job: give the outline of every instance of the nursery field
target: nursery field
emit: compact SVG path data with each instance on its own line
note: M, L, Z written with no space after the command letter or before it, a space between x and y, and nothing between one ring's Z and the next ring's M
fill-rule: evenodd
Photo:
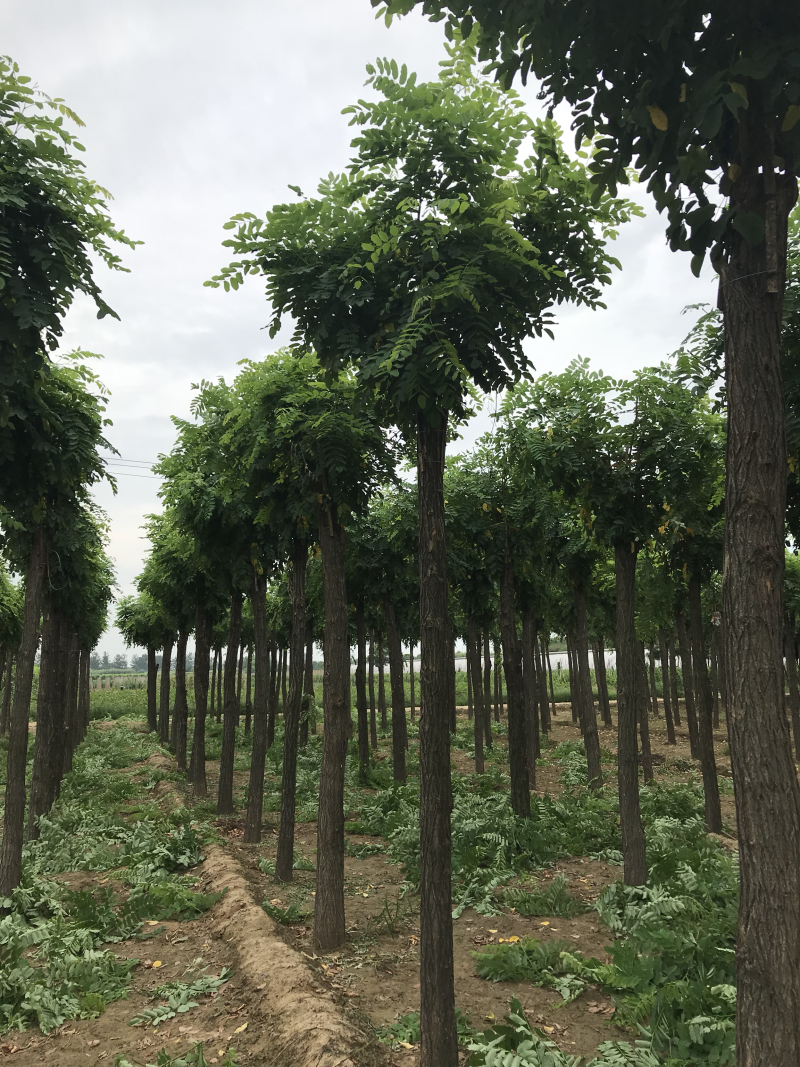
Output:
M251 738L237 730L233 817L216 818L211 800L198 800L155 735L146 733L145 691L92 691L92 724L38 840L25 845L23 876L0 921L0 1061L16 1065L109 1063L124 1067L215 1064L284 1067L297 1064L416 1065L419 1057L419 802L417 729L410 723L406 786L391 783L391 730L380 732L367 787L359 786L356 741L351 741L346 770L345 946L328 955L315 952L311 939L322 726L298 756L294 881L277 883L275 871L282 749L282 720L266 761L264 829L260 846L242 843ZM616 730L600 727L604 789L589 793L585 752L568 705L561 704L536 769L531 820L516 819L509 803L506 720L496 723L484 775L472 773L472 724L462 708L452 740L453 800L452 827L454 966L462 1061L476 1065L532 1064L550 1067L728 1063L733 1037L737 881L733 810L724 729L716 736L725 833L709 837L703 829L703 796L686 735L668 748L661 718L650 719L656 781L641 788L650 875L648 886L623 887L615 775ZM209 799L216 795L222 727L209 722L206 755Z

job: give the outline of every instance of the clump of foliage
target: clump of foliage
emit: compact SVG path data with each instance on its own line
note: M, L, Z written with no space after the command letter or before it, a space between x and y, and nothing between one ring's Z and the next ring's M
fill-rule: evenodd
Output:
M291 903L285 906L273 903L269 900L265 900L262 904L263 910L275 921L283 925L290 925L307 922L311 914L308 910L303 910L293 903Z
M563 874L559 874L547 887L530 891L519 888L506 889L504 893L504 903L521 915L526 917L544 915L563 917L570 917L586 910L584 905L569 894L567 880Z
M420 1040L420 1012L411 1012L402 1016L393 1023L385 1026L377 1030L378 1039L393 1050L418 1044ZM469 1017L463 1014L460 1010L456 1008L456 1018L459 1043L463 1044L472 1038L475 1032L471 1025Z
M185 1013L198 1005L195 997L214 993L228 980L231 972L229 968L223 968L219 976L204 975L188 983L177 981L166 983L153 990L152 997L165 1002L153 1008L146 1008L131 1018L130 1025L149 1025L156 1026L180 1014Z

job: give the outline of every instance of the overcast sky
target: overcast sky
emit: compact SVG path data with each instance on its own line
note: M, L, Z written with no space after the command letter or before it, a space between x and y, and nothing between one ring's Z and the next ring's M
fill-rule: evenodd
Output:
M131 592L145 549L141 528L143 515L159 509L158 482L146 468L175 440L170 415L188 417L193 382L234 376L238 360L262 356L278 345L261 329L269 319L261 282L253 279L238 293L207 289L201 284L230 258L220 244L226 218L244 209L263 214L272 204L292 197L288 183L313 191L319 178L346 165L352 133L340 109L364 95L365 65L379 55L393 57L424 77L434 77L443 52L443 29L414 15L386 29L366 0L113 0L4 0L4 49L48 95L63 97L87 124L82 134L88 174L113 193L112 215L117 225L145 244L124 257L131 274L97 273L104 295L122 319L98 321L90 305L78 302L69 314L64 343L105 354L98 371L111 391L109 436L125 462L112 464L120 477L117 497L102 489L97 497L111 518L111 548L121 593ZM687 256L668 252L663 221L651 207L642 188L629 194L647 207L647 216L626 226L614 249L623 266L607 294L608 311L561 310L555 341L539 341L530 349L538 371L560 370L578 353L615 377L661 360L678 346L692 322L680 312L686 304L715 300L715 282L710 270L694 280ZM111 628L98 645L112 655L125 649L120 635ZM469 438L488 428L486 413L475 420ZM533 86L522 92L533 113L539 110Z

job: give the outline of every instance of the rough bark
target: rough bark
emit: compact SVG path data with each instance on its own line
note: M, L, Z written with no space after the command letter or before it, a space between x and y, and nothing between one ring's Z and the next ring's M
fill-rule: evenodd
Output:
M587 759L589 789L600 789L603 783L599 739L594 702L592 692L588 648L588 627L586 597L586 590L581 586L576 586L574 592L574 603L576 615L576 624L574 654L577 667L577 679L579 694L579 711Z
M721 265L720 304L723 311L728 406L722 616L731 759L737 812L740 868L739 937L737 948L737 1065L745 1067L800 1063L800 794L784 707L782 651L786 459L785 423L780 358L780 344L787 219L797 195L796 178L776 177L771 167L748 163L732 189L736 205L765 219L767 240L750 246L731 230L726 261ZM757 82L751 81L753 91L739 136L745 153L767 136L773 116L761 110ZM762 148L761 158L774 158L774 144Z
M251 675L250 664L255 650L255 688L252 709L253 720L251 761L248 788L248 799L243 839L245 843L256 844L260 842L262 824L264 773L267 744L268 709L270 693L270 674L269 639L266 609L266 582L263 575L254 575L249 594L253 613L254 645L250 647L248 663L248 694Z
M169 741L170 708L171 672L171 660L174 643L173 639L167 638L164 642L162 652L159 710L158 719L159 739L162 745L167 745Z
M798 688L798 680L797 663L795 655L795 628L793 620L787 612L785 617L784 634L784 651L786 675L788 684L788 703L794 740L796 759L800 760L800 692Z
M186 650L189 633L185 630L179 634L176 651L176 668L175 699L173 711L173 725L172 736L177 765L179 770L186 771L188 720L188 700L186 678Z
M189 777L195 793L199 796L207 796L205 741L208 706L210 646L212 628L210 618L200 597L197 597L195 613L195 662L193 679L195 702L194 728Z
M473 688L474 718L473 716L475 773L483 774L485 770L483 741L484 725L484 715L483 692L480 662L480 636L476 621L473 615L469 615L467 625L467 652L471 676L475 681Z
M392 710L392 739L393 773L394 781L405 784L406 780L406 765L407 731L401 638L396 619L395 606L387 596L384 601L384 616L385 620L390 673L390 683Z
M367 695L367 642L364 599L360 597L356 603L356 623L357 657L355 677L359 763L359 782L366 784L368 775L370 755L369 726L369 713Z
M722 833L722 822L713 738L713 705L710 681L707 666L702 623L701 584L697 575L691 575L688 586L694 688L697 699L698 733L698 743L704 787L706 829L712 833Z
M671 689L671 675L666 636L663 628L659 628L658 634L659 640L659 650L661 659L663 700L668 742L671 745L675 745L676 741L672 709L673 703Z
M691 651L687 629L683 614L679 611L676 615L676 632L678 637L679 651L681 662L681 676L683 684L687 724L689 736L691 754L693 758L699 759L699 750Z
M38 647L42 589L47 553L44 527L40 524L34 529L25 584L22 636L16 658L16 676L9 727L3 836L0 846L0 896L9 896L19 883L21 874L25 802L25 780L27 753L29 712L36 651Z
M369 696L369 711L370 733L371 746L373 750L377 751L378 746L377 729L375 683L375 647L374 634L371 630L369 640L368 664Z
M420 723L420 990L421 1067L457 1067L459 1058L456 1026L454 989L451 884L451 818L450 741L447 674L449 667L449 628L443 479L446 442L446 420L436 427L420 418L417 433L421 652L420 665L421 718Z
M500 625L502 638L503 666L506 680L508 728L508 749L511 781L510 790L512 808L517 817L530 818L530 793L527 758L527 746L525 728L525 713L521 654L516 627L514 581L514 563L511 557L505 559L500 585Z
M292 626L290 640L290 671L288 697L284 706L284 742L280 822L276 866L276 878L289 883L293 878L294 843L296 798L296 776L298 741L303 679L303 658L306 618L306 602L305 583L308 549L307 542L296 537L292 546L292 568L290 586L292 609Z
M618 774L620 821L624 867L624 882L629 885L645 884L647 877L644 831L641 818L639 793L636 697L637 654L635 630L635 588L636 554L628 543L615 546L617 695L618 745Z
M344 783L348 736L348 724L351 720L350 656L346 578L345 530L340 524L333 508L321 508L319 518L319 541L322 559L325 625L324 647L323 704L324 724L317 832L317 873L314 920L314 942L317 949L328 952L345 942L344 871Z
M536 629L533 611L529 606L522 609L522 658L527 754L529 785L531 789L536 789L536 761L540 754L540 742L537 693L539 679L537 673L535 663Z
M234 813L233 793L233 779L236 727L238 719L238 705L236 688L240 638L241 634L242 594L237 591L231 595L227 650L225 662L223 685L224 698L223 711L223 730L220 763L217 805L216 810L217 815L228 815Z

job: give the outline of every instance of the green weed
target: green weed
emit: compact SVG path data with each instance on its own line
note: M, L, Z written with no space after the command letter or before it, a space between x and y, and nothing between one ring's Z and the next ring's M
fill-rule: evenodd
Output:
M163 999L164 1003L152 1008L146 1008L132 1017L130 1021L131 1026L148 1025L156 1026L176 1016L187 1012L199 1004L193 997L215 993L228 979L231 972L229 968L223 968L219 976L202 976L189 983L176 981L164 984L153 990L152 999Z
M567 880L563 874L559 874L546 888L529 891L518 889L506 889L503 895L504 903L521 915L526 917L543 915L563 917L570 917L586 910L585 905L569 894Z

